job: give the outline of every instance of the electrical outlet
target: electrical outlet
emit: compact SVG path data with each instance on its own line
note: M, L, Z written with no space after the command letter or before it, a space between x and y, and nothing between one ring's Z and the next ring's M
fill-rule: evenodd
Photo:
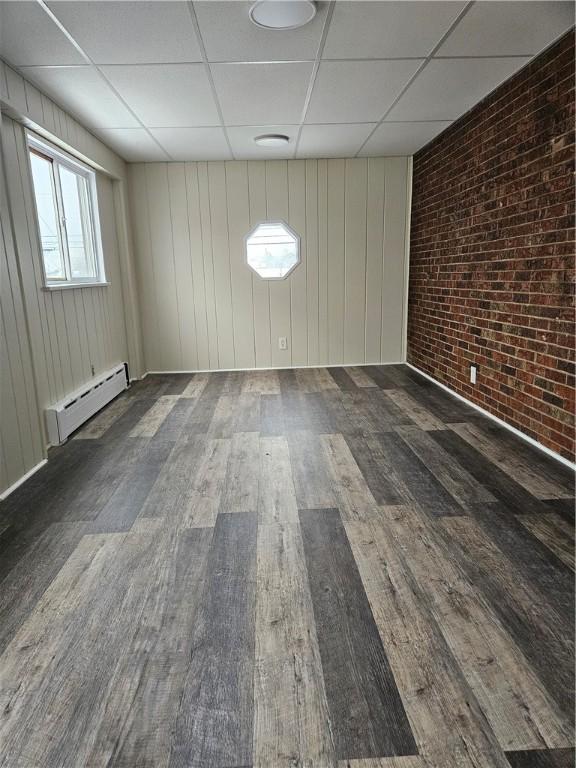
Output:
M95 375L95 367L92 363L91 368L91 374L93 378Z
M280 350L287 350L288 345L287 344L287 337L279 337L278 342L278 346Z
M476 384L477 371L477 367L471 364L470 369L470 381L472 384Z

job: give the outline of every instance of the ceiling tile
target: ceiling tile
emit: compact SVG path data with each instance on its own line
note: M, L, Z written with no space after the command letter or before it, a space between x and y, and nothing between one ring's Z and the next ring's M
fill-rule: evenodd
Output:
M574 24L574 4L570 2L540 2L532 1L524 2L516 0L510 2L476 2L438 51L437 56L484 56L533 55L539 52Z
M466 4L465 2L344 2L336 2L322 58L373 58L426 57L440 40Z
M188 62L202 61L201 54L189 9L186 2L158 1L135 2L69 1L50 2L51 9L95 63L112 64Z
M283 123L290 124L299 123L301 116L313 65L309 63L283 63L279 64L212 64L211 69L226 125L246 125Z
M209 128L155 128L150 131L174 160L178 161L193 160L224 160L232 158L224 133L223 129L216 127Z
M317 3L318 11L312 22L297 30L272 31L257 27L250 21L248 11L253 2L241 2L234 0L230 2L198 2L194 3L201 33L209 61L261 61L306 60L314 59L319 45L328 4L324 2Z
M285 159L293 156L299 128L299 125L266 125L264 126L245 126L231 127L227 129L229 138L235 157L243 159ZM290 143L283 147L272 147L259 146L254 142L254 138L263 134L283 134L289 137Z
M31 81L63 108L75 116L89 129L138 127L138 122L94 67L26 67L21 69L23 76Z
M423 60L405 60L403 61L365 61L321 62L306 117L306 123L316 123L375 122L379 121L420 65Z
M303 126L297 153L297 157L347 157L354 156L375 126L374 122L361 124L325 125L307 125Z
M452 121L435 121L433 122L402 122L392 123L384 122L378 127L359 153L362 156L399 156L412 155L450 125Z
M218 125L220 122L217 109L203 64L173 64L168 65L112 66L101 67L103 72L134 112L147 127L181 127Z
M85 59L39 4L32 2L0 2L0 56L14 66L37 65L63 65L86 64Z
M388 119L398 121L443 120L455 120L526 63L528 58L436 59L429 62L403 95L388 115Z
M96 133L105 143L127 161L134 162L166 161L168 158L166 154L151 137L147 131L141 128L134 129L108 129L100 130Z

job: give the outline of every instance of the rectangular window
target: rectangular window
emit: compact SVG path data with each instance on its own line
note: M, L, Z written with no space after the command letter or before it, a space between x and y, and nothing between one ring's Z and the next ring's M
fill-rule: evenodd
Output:
M97 206L95 173L88 167L61 151L29 134L28 141L31 169L46 287L52 288L105 283Z

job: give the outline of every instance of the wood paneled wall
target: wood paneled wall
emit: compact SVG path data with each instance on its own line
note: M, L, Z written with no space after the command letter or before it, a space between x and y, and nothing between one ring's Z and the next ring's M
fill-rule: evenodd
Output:
M375 158L371 159L174 163L137 164L129 166L129 192L141 305L145 366L148 371L163 371L392 362L404 360L407 214L411 161L407 158ZM253 225L265 220L284 219L301 237L301 264L283 281L264 281L252 272L245 263L244 238ZM288 350L277 348L280 335L288 337Z
M0 432L5 442L0 491L9 486L44 457L46 440L43 412L46 407L58 401L90 379L93 375L127 359L127 349L112 181L101 173L97 177L97 189L106 274L109 285L104 287L49 291L43 289L41 261L24 129L20 124L4 116L2 122L2 142L9 207L4 215L3 232L11 221L9 241L4 236L4 268L10 279L2 284L2 306L4 326L4 354L10 362L11 377L3 370L3 402ZM27 349L32 356L29 364Z
M11 218L8 203L4 163L4 153L0 153L0 493L44 459L45 452L38 410L32 359ZM4 121L0 117L0 128Z
M126 359L126 338L122 305L122 295L117 247L112 181L101 174L97 174L97 193L106 275L110 286L52 291L43 290L42 269L35 216L32 184L28 169L27 149L23 126L9 119L3 119L3 143L5 154L6 170L17 250L19 255L24 297L30 330L30 337L38 383L38 397L41 410L58 401L93 377L92 367L97 374Z

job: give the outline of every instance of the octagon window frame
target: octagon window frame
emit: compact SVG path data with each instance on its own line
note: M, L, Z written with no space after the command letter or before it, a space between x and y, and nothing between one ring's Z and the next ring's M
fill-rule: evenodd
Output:
M244 256L247 267L262 280L269 281L279 281L287 279L301 263L301 237L285 220L281 219L270 220L266 219L258 222L245 236L244 241ZM284 275L275 277L264 276L259 273L256 267L252 266L249 261L248 254L248 243L251 237L253 237L260 227L266 225L280 225L296 240L296 254L297 258L295 262Z

